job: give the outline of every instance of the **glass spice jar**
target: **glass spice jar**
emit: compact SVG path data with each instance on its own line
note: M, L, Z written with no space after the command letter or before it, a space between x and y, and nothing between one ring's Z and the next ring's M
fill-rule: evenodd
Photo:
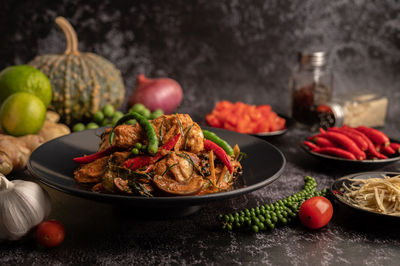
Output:
M364 126L371 127L380 127L384 126L386 117L388 103L388 99L380 94L369 92L356 92L346 94L336 97L326 104L317 107L319 126L325 128L335 126L339 127L345 125L352 127Z
M320 121L318 117L317 108L319 106L324 105L330 101L332 97L333 83L333 75L327 65L326 58L326 54L323 52L317 52L309 53L301 52L299 56L298 64L292 73L289 84L291 97L290 112L290 116L296 121L298 125L309 128L312 130L316 130L319 126Z

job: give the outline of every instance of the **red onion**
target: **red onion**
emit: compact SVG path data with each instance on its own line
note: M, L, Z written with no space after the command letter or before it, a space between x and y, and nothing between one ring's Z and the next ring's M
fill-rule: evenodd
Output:
M147 108L153 111L157 109L162 109L165 114L170 114L178 107L182 100L183 94L182 89L178 82L172 79L168 78L158 78L154 79L146 78L144 74L139 74L137 78L137 85L135 89L129 98L128 105L130 107L136 103L140 103L144 104Z

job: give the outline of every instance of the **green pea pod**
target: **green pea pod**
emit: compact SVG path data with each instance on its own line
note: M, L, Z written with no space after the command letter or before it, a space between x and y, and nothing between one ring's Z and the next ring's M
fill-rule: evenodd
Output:
M214 133L203 129L202 131L205 139L207 139L213 142L225 150L225 151L229 156L233 156L234 154L232 147L224 140L219 137Z
M114 138L114 129L118 126L132 119L135 119L141 126L144 130L145 130L148 142L147 149L148 153L152 155L155 155L158 151L158 146L159 142L157 136L153 127L149 121L143 116L138 113L134 112L132 112L127 114L120 118L112 129L110 133L109 140L111 146Z

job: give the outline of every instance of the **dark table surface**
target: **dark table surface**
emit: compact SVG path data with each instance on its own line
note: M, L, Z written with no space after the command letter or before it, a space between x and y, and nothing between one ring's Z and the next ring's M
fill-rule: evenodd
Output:
M363 215L334 202L334 216L328 226L319 230L309 230L297 223L270 231L265 231L255 234L251 233L222 231L216 219L217 214L231 212L278 200L302 189L304 175L310 175L316 178L319 189L329 186L335 179L348 174L365 171L365 169L348 169L322 163L304 152L299 146L300 140L311 133L293 127L287 134L267 140L283 152L287 160L287 164L280 178L270 185L249 194L232 199L209 203L197 212L189 216L172 218L158 217L146 218L140 213L122 213L112 206L76 197L45 187L52 197L52 211L50 217L61 221L65 226L67 234L62 246L52 249L45 249L37 246L31 236L16 242L3 242L0 246L0 265L25 265L92 264L101 265L114 264L197 265L242 265L338 265L354 264L377 265L398 265L400 245L398 220ZM399 171L399 161L376 170ZM394 137L398 132L394 127L387 126L385 132Z

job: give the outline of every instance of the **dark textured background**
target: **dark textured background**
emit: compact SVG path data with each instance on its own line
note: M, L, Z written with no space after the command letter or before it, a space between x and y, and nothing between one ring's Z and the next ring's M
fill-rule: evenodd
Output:
M119 1L115 0L95 1L38 1L2 1L0 5L0 69L9 65L26 63L38 54L63 52L65 45L64 37L52 22L57 15L68 18L78 33L80 50L95 52L109 59L122 71L128 95L134 86L136 74L141 73L154 77L167 75L182 83L185 95L180 111L190 113L199 123L218 100L242 101L254 104L271 104L277 112L286 113L288 109L288 79L298 51L323 49L329 52L329 62L335 71L335 93L364 89L380 92L390 98L389 115L384 131L393 137L400 138L400 126L398 122L400 93L400 1L324 1L316 0L294 1L283 0L267 1ZM224 233L218 230L214 215L280 199L302 188L304 175L316 176L319 187L329 186L337 177L363 170L325 165L298 150L298 142L311 133L298 129L292 129L286 135L268 140L282 150L288 161L282 177L269 186L236 199L209 204L193 216L165 221L144 220L118 216L110 206L77 198L49 189L53 202L52 216L65 224L68 234L63 246L51 251L40 249L30 240L0 245L0 264L128 264L185 265L189 264L304 265L397 265L400 252L399 228L396 222L366 217L335 205L335 215L328 227L318 231L310 231L299 225L259 234ZM380 169L399 171L399 162Z
M239 100L254 104L269 103L279 112L286 113L289 105L287 87L290 72L296 62L297 51L314 50L324 50L329 52L329 63L336 70L335 92L351 90L374 90L393 97L393 101L399 98L400 40L399 1L321 1L317 0L297 1L280 0L270 1L208 1L204 0L190 1L34 1L3 1L0 10L0 20L2 41L0 45L0 69L9 65L26 63L36 55L48 53L62 53L65 47L65 41L61 32L54 24L54 18L59 15L64 16L72 23L78 34L80 50L98 53L113 62L122 72L128 94L134 89L136 75L140 72L152 77L169 76L179 81L184 89L185 97L180 111L192 113L196 120L202 119L218 100L225 99L233 101ZM396 104L391 104L391 115L397 109Z

